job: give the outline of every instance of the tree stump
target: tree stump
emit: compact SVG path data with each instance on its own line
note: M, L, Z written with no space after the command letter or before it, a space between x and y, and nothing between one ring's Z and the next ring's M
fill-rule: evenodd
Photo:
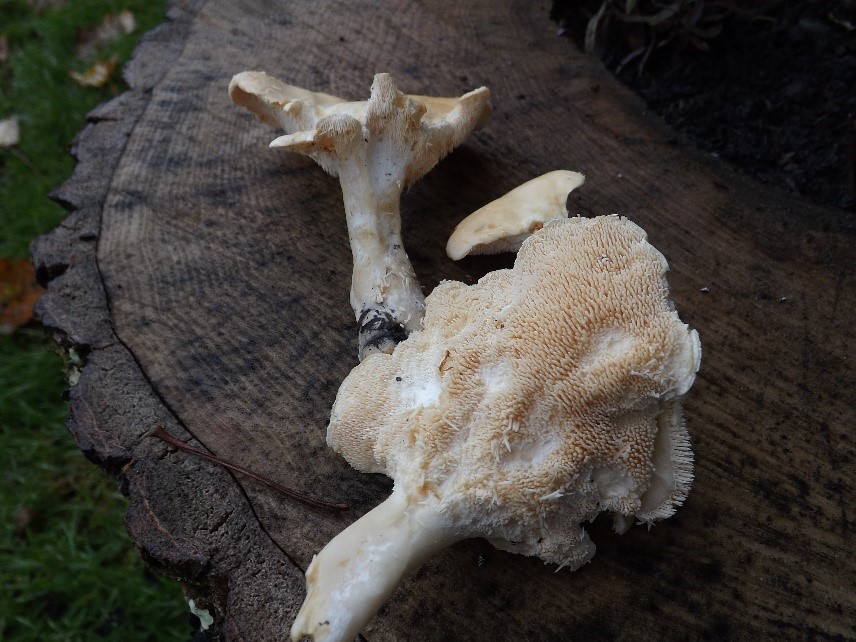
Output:
M35 264L48 289L39 306L40 319L86 361L71 392L70 428L86 456L118 477L131 502L126 523L144 559L210 600L216 634L227 640L283 640L304 596L304 568L328 540L390 493L389 479L357 473L325 445L326 422L339 384L356 362L356 328L348 301L351 263L339 185L310 160L266 148L276 133L228 102L227 85L233 73L262 69L290 83L352 99L365 99L374 72L388 71L406 93L456 95L484 84L492 90L493 118L403 197L405 243L426 292L444 278L473 282L490 269L511 266L511 257L447 260L443 248L450 231L464 216L533 176L561 167L581 171L589 180L569 200L573 215L621 213L642 226L671 263L671 292L683 319L700 332L704 350L701 373L684 406L696 456L696 481L685 507L650 531L639 527L618 538L603 519L589 526L598 551L592 563L573 573L498 551L482 540L462 542L432 559L404 582L363 634L367 640L842 639L856 637L856 563L853 558L856 400L855 239L841 212L823 210L756 185L680 142L601 66L555 35L545 9L517 0L368 3L189 0L171 3L166 24L145 38L125 71L131 91L96 109L75 143L76 174L55 194L72 212L62 225L34 245ZM157 424L188 443L312 495L351 504L350 512L340 513L298 504L245 477L172 449L148 435Z

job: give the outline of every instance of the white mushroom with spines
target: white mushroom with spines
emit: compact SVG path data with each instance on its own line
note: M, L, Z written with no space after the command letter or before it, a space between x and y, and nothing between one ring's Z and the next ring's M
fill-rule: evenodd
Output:
M402 576L441 549L463 538L484 537L499 548L575 570L593 556L595 548L582 526L602 512L613 514L615 531L624 533L635 521L648 524L671 515L686 497L692 480L692 453L680 406L700 365L700 345L697 333L680 320L668 296L666 259L648 243L643 230L623 217L611 216L552 220L523 243L513 269L491 272L474 285L444 281L427 298L423 330L415 331L390 354L372 354L352 371L339 388L328 429L328 443L359 471L386 474L395 480L392 496L334 538L314 559L307 572L308 595L292 628L292 640L308 637L318 642L352 640L392 592Z

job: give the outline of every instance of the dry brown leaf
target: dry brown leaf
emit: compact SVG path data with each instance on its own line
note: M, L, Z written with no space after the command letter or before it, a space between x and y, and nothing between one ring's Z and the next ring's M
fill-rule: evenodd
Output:
M17 118L14 116L0 121L0 147L10 147L18 144L20 137L20 126Z
M76 33L77 43L77 58L82 59L90 59L95 53L97 48L110 44L122 36L132 33L136 28L136 22L134 14L129 10L124 10L115 15L108 12L100 24L86 28L78 29Z
M69 74L73 80L82 86L97 87L103 86L109 79L116 67L118 59L114 56L105 61L97 61L90 67L81 73L74 70L70 71Z
M32 318L34 305L44 290L36 282L34 268L28 259L11 259L0 257L0 334L11 334L20 327L28 323Z
M10 53L10 50L7 37L4 35L0 35L0 63L4 63L8 61Z

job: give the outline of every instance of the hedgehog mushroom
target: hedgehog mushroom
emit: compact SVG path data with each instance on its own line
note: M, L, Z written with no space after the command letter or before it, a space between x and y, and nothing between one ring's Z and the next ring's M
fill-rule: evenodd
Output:
M446 251L448 256L454 260L458 260L470 254L492 254L504 252L517 252L524 240L551 220L568 216L566 205L568 194L586 181L581 173L564 170L557 170L542 175L523 184L471 214L458 224L447 242Z
M402 190L418 180L474 130L482 126L491 113L488 90L484 86L455 99L401 94L388 74L376 74L368 101L350 102L328 94L313 92L286 84L260 72L243 72L234 76L228 89L233 102L252 110L263 122L283 128L289 133L274 140L269 146L310 156L326 171L340 179L354 265L350 299L359 325L359 358L375 351L390 352L398 341L420 326L424 311L424 298L402 242L399 203Z
M317 642L352 640L391 593L403 575L441 548L463 538L487 537L496 547L574 569L592 558L595 548L581 525L602 512L613 513L615 531L624 532L635 520L648 524L671 515L685 499L692 480L692 454L680 407L700 365L699 335L681 322L668 296L666 259L648 243L643 230L623 217L609 216L553 220L523 243L513 269L491 272L474 285L444 281L427 298L423 330L414 332L391 353L370 355L342 383L332 410L327 442L359 471L388 474L395 480L393 495L333 539L313 560L307 571L307 597L292 628L292 640L308 636Z

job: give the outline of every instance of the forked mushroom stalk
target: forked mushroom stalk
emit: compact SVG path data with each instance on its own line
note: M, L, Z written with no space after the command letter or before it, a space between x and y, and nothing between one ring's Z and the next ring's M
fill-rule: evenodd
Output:
M270 146L310 156L341 182L354 268L350 299L359 327L359 359L373 352L391 352L396 344L421 326L425 300L401 239L400 201L401 191L426 173L490 115L489 92L483 87L456 99L403 95L388 74L376 74L368 102L347 102L332 95L316 93L282 83L260 72L244 72L233 77L229 93L235 103L247 107L266 123L283 128L289 133L274 140Z

